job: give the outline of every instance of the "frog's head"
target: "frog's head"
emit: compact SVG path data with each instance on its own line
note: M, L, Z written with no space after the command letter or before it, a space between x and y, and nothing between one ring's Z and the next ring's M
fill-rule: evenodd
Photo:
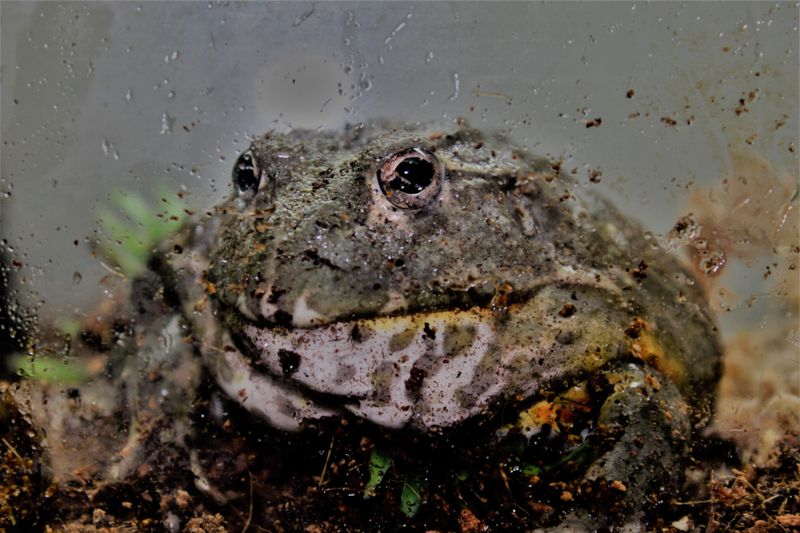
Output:
M256 140L234 165L233 179L237 194L223 209L225 215L208 274L220 301L238 310L242 316L258 324L305 328L346 320L487 305L494 300L521 297L543 275L553 270L550 251L554 245L543 238L564 216L532 217L536 210L560 211L559 199L543 198L541 182L552 179L552 168L546 160L533 160L500 138L484 139L478 131L462 129L451 135L433 134L424 137L403 131L384 132L368 139L365 135L327 136L301 130L287 135L271 134Z
M449 134L421 134L400 130L377 132L355 131L346 136L304 131L267 135L254 141L233 166L234 197L221 208L221 224L206 277L215 295L217 310L247 353L265 363L271 373L320 392L340 395L360 402L353 409L386 426L404 424L414 411L426 427L454 422L503 386L501 379L477 368L492 364L491 351L498 351L497 323L509 323L508 310L523 303L570 258L551 236L568 233L575 216L552 192L553 167L547 160L534 158L513 147L501 137L484 138L479 132L464 128ZM523 343L516 337L507 343Z

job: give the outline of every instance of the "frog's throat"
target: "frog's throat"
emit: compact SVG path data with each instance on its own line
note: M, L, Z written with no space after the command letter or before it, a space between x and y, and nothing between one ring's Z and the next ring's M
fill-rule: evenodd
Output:
M249 341L253 357L274 377L321 394L332 395L344 401L343 408L383 426L400 427L408 424L427 430L453 425L481 412L501 390L508 365L499 359L513 354L497 349L495 328L496 314L484 309L474 308L469 310L437 311L412 315L366 319L335 323L310 329L261 328L245 322L241 332ZM238 360L233 363L241 370L243 361Z

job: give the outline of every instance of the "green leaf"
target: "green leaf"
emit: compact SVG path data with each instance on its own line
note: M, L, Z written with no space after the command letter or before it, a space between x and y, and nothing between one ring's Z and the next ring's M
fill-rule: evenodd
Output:
M69 316L59 316L54 319L54 326L60 333L73 339L77 338L80 334L82 326L81 321L77 318Z
M371 453L369 465L369 472L370 476L364 489L363 496L367 499L374 496L377 488L382 481L391 466L392 460L389 454L382 450L375 448Z
M156 190L162 196L161 205L153 204L137 193L118 191L112 194L111 202L124 217L124 220L108 209L99 210L97 219L103 235L99 243L102 254L115 264L127 277L133 277L141 273L146 267L147 261L160 241L181 228L186 218L183 203L162 186Z
M9 360L9 366L25 378L35 380L64 385L77 384L85 382L89 379L90 374L83 361L67 361L63 359L49 356L37 356L31 357L23 355L14 355Z
M152 211L151 207L143 197L136 193L122 191L118 190L111 195L112 202L136 225L145 228L152 223Z
M401 510L407 517L412 518L417 514L422 503L422 493L426 485L425 477L419 473L410 473L405 477L401 497Z
M524 475L529 476L537 476L542 473L542 469L536 465L528 464L524 464L521 470Z
M589 459L588 450L589 452L588 442L586 441L577 446L564 456L554 463L545 467L545 471L549 471L565 464L573 460L576 464L581 465Z
M104 235L100 243L101 252L116 265L128 276L135 276L144 270L148 253L146 245L139 240L137 235L133 232L115 215L109 211L103 209L98 215L98 221Z

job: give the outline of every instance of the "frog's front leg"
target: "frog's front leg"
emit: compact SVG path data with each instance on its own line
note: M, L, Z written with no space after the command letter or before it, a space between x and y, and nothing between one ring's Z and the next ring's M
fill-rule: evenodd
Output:
M589 466L580 484L584 506L575 510L562 522L550 531L588 531L613 524L624 525L624 531L642 531L646 511L652 511L677 490L684 471L691 429L687 406L675 384L656 369L631 363L604 370L596 377L598 387L608 393L600 409L597 424L600 453Z
M119 453L119 460L112 465L110 472L111 479L124 479L143 462L145 457L169 442L183 448L185 438L191 431L190 414L201 376L200 362L191 345L185 340L186 334L179 314L166 314L158 317L140 317L141 323L137 325L140 330L126 349L124 368L121 377L126 393L126 407L129 417L129 430L125 447Z

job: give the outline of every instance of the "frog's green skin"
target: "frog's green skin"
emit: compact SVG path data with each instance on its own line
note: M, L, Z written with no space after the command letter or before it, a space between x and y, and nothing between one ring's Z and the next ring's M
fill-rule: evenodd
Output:
M720 370L720 350L713 321L693 280L654 240L610 206L556 171L552 162L514 147L504 138L462 128L445 135L379 127L329 135L304 130L255 138L248 153L260 177L250 190L237 191L206 220L169 245L156 267L181 308L197 347L219 384L233 398L280 429L297 430L316 417L356 416L389 428L435 434L493 414L508 404L524 405L543 391L559 391L599 373L616 385L599 410L598 428L616 428L619 438L587 469L586 479L618 480L626 486L627 514L635 515L654 483L675 488L692 434L709 420ZM433 155L441 187L418 205L396 207L389 201L378 181L377 172L395 153L417 148Z

